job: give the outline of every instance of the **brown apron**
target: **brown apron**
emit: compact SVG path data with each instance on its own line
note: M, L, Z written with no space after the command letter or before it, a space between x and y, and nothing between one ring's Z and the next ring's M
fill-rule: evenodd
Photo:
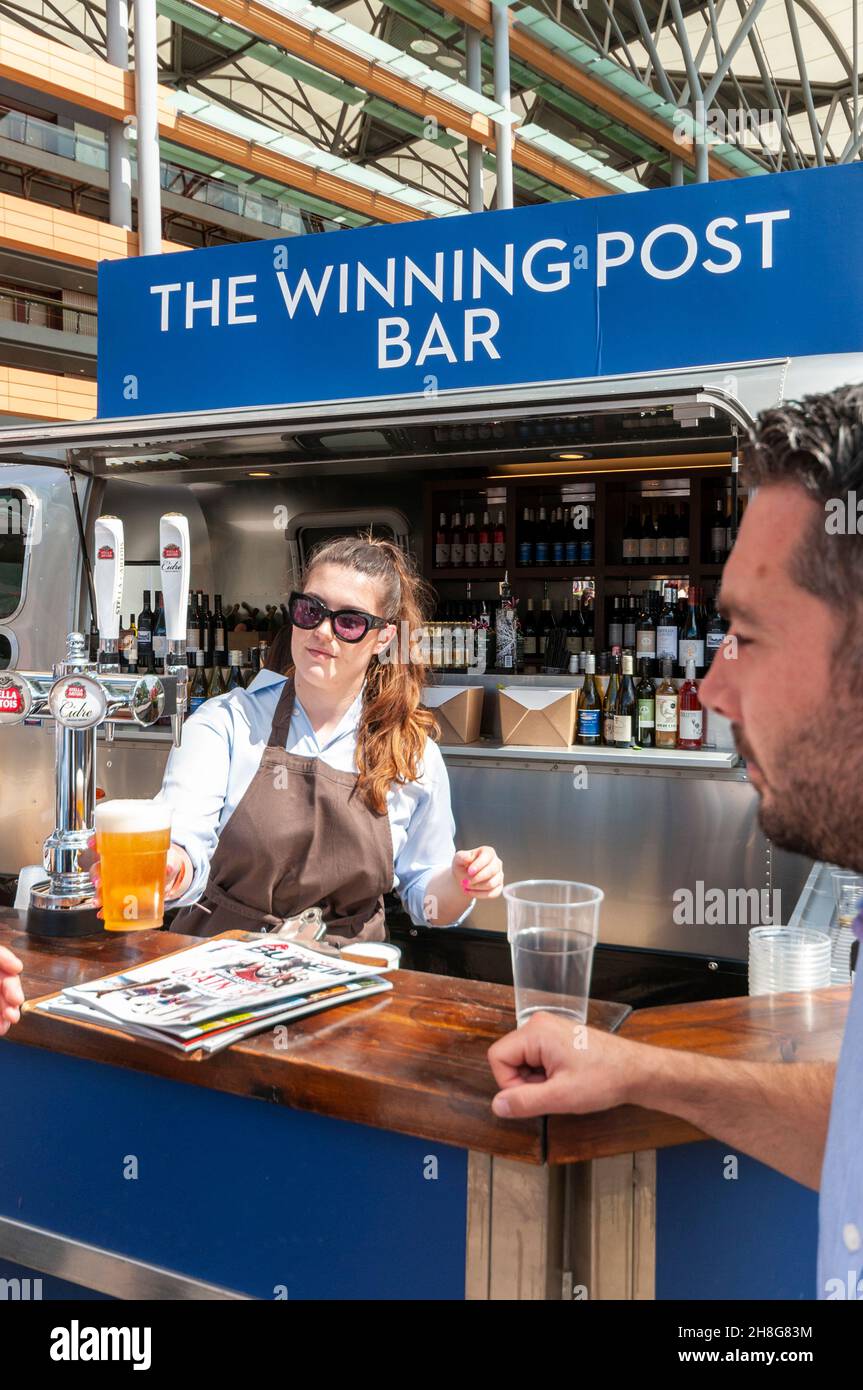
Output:
M288 679L279 698L267 746L256 774L221 833L210 864L209 878L201 899L176 915L171 930L205 937L230 929L270 931L310 907L320 906L327 929L326 941L384 940L386 936L383 896L393 884L393 849L388 815L375 813L358 795L356 774L331 768L322 758L304 758L286 751L294 700L294 680Z

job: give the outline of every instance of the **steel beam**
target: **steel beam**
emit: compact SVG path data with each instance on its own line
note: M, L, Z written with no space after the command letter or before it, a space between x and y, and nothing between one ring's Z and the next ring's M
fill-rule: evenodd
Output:
M510 86L509 11L504 3L493 3L492 10L495 101L508 111L510 107ZM496 205L498 209L512 208L513 203L512 146L512 130L509 124L499 124L497 129L496 152L496 170L497 174Z
M127 229L132 228L132 196L131 163L127 126L121 122L111 121L108 130L109 204L109 217L112 224ZM107 58L109 63L124 70L129 68L129 25L128 0L107 0Z
M468 204L470 212L481 212L484 208L483 183L483 145L479 142L469 139L467 148L468 168ZM480 94L482 90L482 63L481 59L482 43L481 35L470 26L465 26L466 80L470 89Z
M138 223L140 255L159 254L162 249L157 36L156 21L156 0L134 0L135 34L135 91L137 127Z

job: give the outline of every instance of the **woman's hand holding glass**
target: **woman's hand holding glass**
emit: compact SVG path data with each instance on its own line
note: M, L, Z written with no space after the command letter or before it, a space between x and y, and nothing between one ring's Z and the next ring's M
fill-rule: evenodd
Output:
M181 897L191 883L194 871L190 857L183 848L172 842L167 853L164 896L166 904ZM94 887L94 897L100 909L99 914L100 918L105 918L102 910L100 861L98 853L96 835L88 841L89 849L82 857L83 867L88 868Z

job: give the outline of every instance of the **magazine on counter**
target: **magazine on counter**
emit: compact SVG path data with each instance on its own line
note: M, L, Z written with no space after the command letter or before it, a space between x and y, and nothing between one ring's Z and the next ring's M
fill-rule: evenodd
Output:
M111 1026L128 1035L153 1042L166 1044L188 1054L200 1049L209 1055L247 1037L284 1023L331 1008L336 1005L385 993L393 989L390 981L364 978L295 998L289 1003L259 1010L233 1013L203 1023L196 1028L185 1028L177 1033L163 1028L157 1029L135 1024L121 1024L84 1004L59 996L40 1002L36 1007L45 1012L65 1018L103 1026Z
M351 962L290 940L263 940L249 943L232 940L213 940L163 960L158 960L63 991L65 997L90 1006L118 1022L172 1030L222 1016L230 1011L256 1009L357 979L380 975L383 968Z
M347 961L293 940L265 939L249 942L215 939L180 952L80 986L73 986L35 1006L43 1011L70 1019L110 1027L134 1037L165 1043L186 1053L200 1049L209 1054L264 1029L357 999L370 997L392 989L391 981L380 978L384 968Z

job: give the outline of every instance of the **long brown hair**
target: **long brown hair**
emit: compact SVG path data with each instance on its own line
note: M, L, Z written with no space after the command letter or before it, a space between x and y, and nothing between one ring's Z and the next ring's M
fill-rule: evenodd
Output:
M369 533L319 542L307 559L300 585L305 590L314 567L328 563L351 569L377 584L382 595L380 616L397 626L394 656L384 661L373 655L366 674L356 751L358 775L357 790L371 809L382 815L387 809L387 794L392 783L417 780L427 737L439 737L435 716L420 704L427 671L419 636L431 607L431 590L417 573L413 560L394 543ZM282 661L286 675L294 669Z

